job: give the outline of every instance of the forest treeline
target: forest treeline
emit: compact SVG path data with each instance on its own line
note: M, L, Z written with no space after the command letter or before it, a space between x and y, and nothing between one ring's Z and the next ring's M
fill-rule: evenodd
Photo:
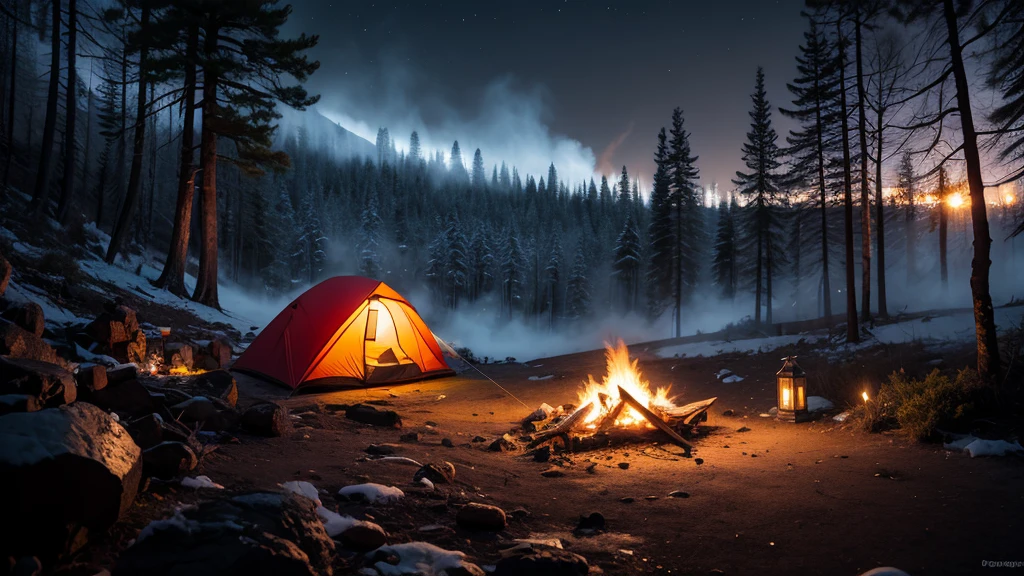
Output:
M807 27L787 94L768 95L760 68L753 77L748 138L736 148L744 163L727 195L699 184L699 142L691 142L683 110L676 109L653 139L656 170L649 190L640 191L638 174L627 171L577 182L561 177L553 163L544 174L526 174L478 150L425 150L416 134L397 136L381 128L369 154L341 154L327 120L310 110L281 125L281 109L306 109L318 101L302 84L319 66L306 56L316 36L280 37L291 8L277 1L139 0L116 2L1 0L0 125L3 210L26 210L30 218L51 217L64 228L92 224L111 236L106 261L146 252L160 255L156 286L218 308L217 280L223 275L258 290L281 295L342 269L384 279L400 289L427 284L438 304L454 309L479 301L493 304L494 314L551 326L613 311L671 318L677 336L688 312L712 297L752 302L751 321L772 323L783 306L790 317L822 317L846 327L848 342L860 340L859 323L889 314L891 275L898 268L901 286L948 281L950 261L970 261L980 372L991 375L1000 371L990 284L992 258L1008 258L1008 238L1022 232L1020 179L1024 174L1024 4L1011 0L807 0ZM791 117L798 127L781 137L772 126L774 113ZM996 105L977 113L977 93L996 94ZM924 244L935 245L938 269L926 262ZM998 181L983 181L983 160ZM186 290L185 272L196 277L195 290Z

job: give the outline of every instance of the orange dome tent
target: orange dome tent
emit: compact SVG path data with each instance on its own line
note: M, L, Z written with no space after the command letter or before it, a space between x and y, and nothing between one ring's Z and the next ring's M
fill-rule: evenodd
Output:
M231 368L298 389L310 385L352 385L357 386L406 382L454 373L444 360L442 352L432 333L409 302L383 282L359 276L340 276L328 279L309 289L286 307L253 341Z

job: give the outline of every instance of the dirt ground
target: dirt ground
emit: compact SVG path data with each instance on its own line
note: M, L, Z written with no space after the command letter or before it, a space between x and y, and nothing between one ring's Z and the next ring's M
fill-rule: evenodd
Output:
M660 359L636 349L644 374L655 384L668 384L687 401L718 396L692 458L681 458L677 447L649 442L573 455L560 478L541 477L550 464L534 462L521 452L498 453L470 440L478 435L491 439L513 428L529 410L475 373L393 387L342 391L282 399L305 423L288 437L267 440L243 436L238 444L225 445L205 460L203 472L230 489L275 489L279 482L303 478L332 493L345 484L370 481L406 488L406 503L372 508L341 504L341 512L371 516L400 540L424 540L465 551L482 565L496 562L498 542L510 538L561 538L566 548L584 555L607 574L785 574L857 574L878 566L896 566L914 575L982 573L982 560L1023 560L1024 464L1019 458L976 458L943 450L940 445L913 444L895 435L867 434L829 419L792 425L759 416L775 405L774 375L781 352L692 359ZM455 509L410 483L415 467L367 460L363 451L370 443L393 443L398 454L422 462L446 460L455 464L458 478L449 498L493 504L516 513L504 535L487 539L453 529ZM575 402L577 385L589 374L604 374L603 354L594 352L515 364L480 367L529 406ZM403 430L375 428L349 421L331 405L375 401L401 413ZM869 390L887 370L925 351L889 350L864 357L863 386ZM596 511L607 517L607 532L579 539L571 534L581 515ZM243 403L258 397L285 397L280 390L239 375ZM827 358L804 358L812 395L825 383L812 375L831 370ZM723 384L713 376L722 367L747 378L741 383ZM339 559L339 574L359 563L357 557ZM422 432L419 443L399 442L401 433ZM668 498L675 489L689 492L689 498ZM592 474L584 470L591 461L599 463ZM530 381L530 376L553 375L552 379ZM442 447L442 438L451 438L455 447ZM444 528L418 531L431 523Z

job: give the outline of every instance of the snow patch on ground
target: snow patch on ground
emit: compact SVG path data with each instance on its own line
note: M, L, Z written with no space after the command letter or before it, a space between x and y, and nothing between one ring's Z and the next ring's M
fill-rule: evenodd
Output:
M440 576L444 571L462 567L465 554L459 551L450 551L425 542L412 542L402 544L386 545L379 548L378 552L396 555L399 559L398 565L392 565L382 561L373 565L382 576L400 576L410 574L415 574L425 576Z
M728 341L719 341L697 342L664 347L656 351L657 357L662 358L709 357L725 353L752 353L767 352L783 347L800 343L801 341L814 342L826 339L826 334L804 334L747 339Z
M360 499L368 503L381 503L390 502L404 497L404 492L397 487L371 483L352 485L341 488L338 493L341 496L351 500L355 500Z
M203 488L214 489L223 489L225 487L212 481L208 476L201 475L196 477L186 477L181 480L181 486L197 489Z
M807 408L809 412L814 412L832 410L834 407L834 403L824 397L818 396L809 396L807 399Z
M740 382L744 380L744 378L737 375L730 375L722 378L722 383L736 383Z
M532 376L528 377L528 380L533 381L538 381L547 380L552 378L555 376L548 374L550 375L540 376Z
M967 452L971 458L989 456L1004 456L1008 454L1024 452L1024 449L1018 441L1010 442L1003 440L991 440L979 439L973 436L968 435L958 437L951 442L945 443L943 447L947 450Z
M315 502L317 506L322 506L322 502L320 498L318 489L313 485L306 481L288 481L280 485L286 491L302 495Z

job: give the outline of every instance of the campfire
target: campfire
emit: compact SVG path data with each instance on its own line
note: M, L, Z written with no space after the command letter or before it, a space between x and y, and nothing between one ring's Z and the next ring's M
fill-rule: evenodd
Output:
M615 345L606 344L607 373L600 383L590 376L579 392L579 407L559 421L552 421L530 442L533 447L557 438L561 439L566 450L584 449L608 444L612 434L622 437L634 437L648 429L657 429L689 454L692 446L682 435L707 418L707 411L717 398L712 398L679 406L669 397L670 387L660 387L654 390L638 369L638 360L630 360L627 346L621 340Z

